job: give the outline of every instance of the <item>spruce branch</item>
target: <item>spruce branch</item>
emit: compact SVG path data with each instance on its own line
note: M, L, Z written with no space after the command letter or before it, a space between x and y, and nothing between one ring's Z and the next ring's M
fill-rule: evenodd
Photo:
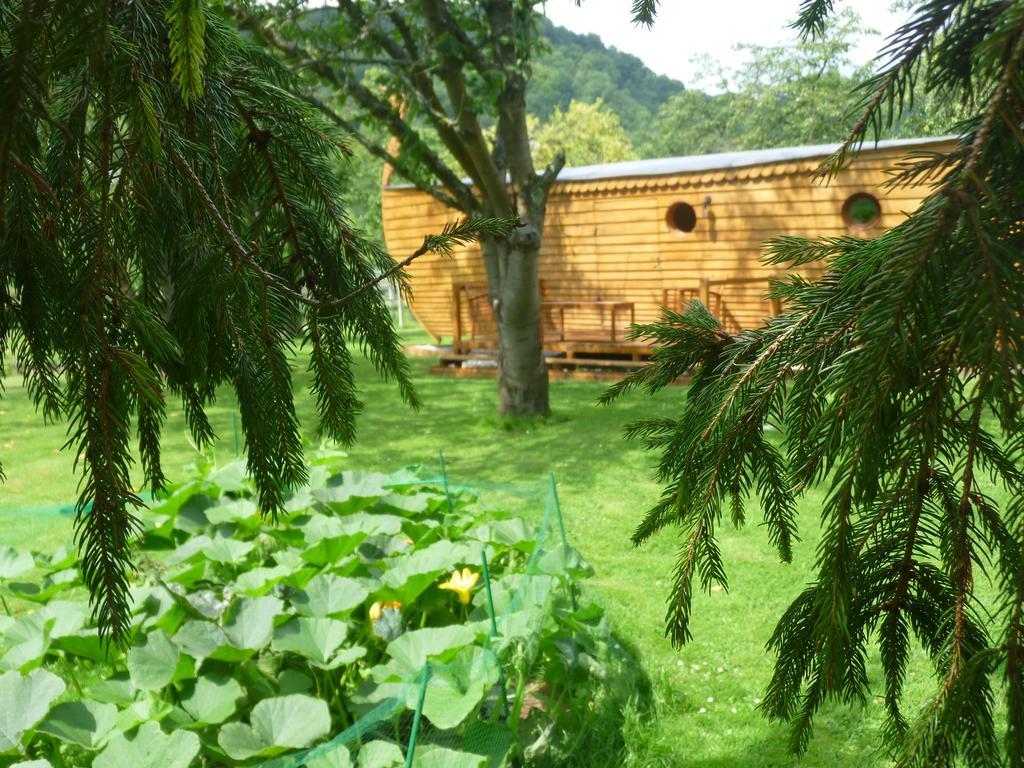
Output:
M907 220L874 239L785 237L769 242L765 262L797 269L817 262L820 278L791 277L771 287L787 311L761 327L728 337L699 303L633 330L658 346L649 363L604 394L605 403L639 386L653 392L688 372L692 385L674 417L633 424L626 433L657 454L662 496L640 521L633 538L637 544L669 526L683 531L665 625L675 642L688 641L694 581L725 578L714 527L728 509L733 524L744 524L744 502L757 494L771 542L783 558L796 532L794 504L813 487L825 486L814 580L781 617L768 643L777 660L764 700L765 715L791 723L791 748L806 750L816 714L826 702L862 702L868 694L867 657L876 646L883 671L885 712L882 734L898 768L962 764L976 766L1024 765L1023 633L1024 567L1020 543L1024 525L1024 346L1024 280L1019 257L1024 240L1018 221L1024 202L1024 152L1019 122L1024 98L1024 13L1019 2L922 1L911 22L890 40L882 70L871 82L866 112L825 172L838 170L873 125L899 115L912 80L923 76L924 91L971 106L954 149L911 158L897 167L893 184L932 182L934 190ZM937 687L914 717L905 712L904 680L915 643L928 654L936 670ZM806 1L800 23L808 35L829 14L832 2ZM999 593L991 599L975 590L980 574L991 575ZM1005 696L1006 732L1000 747L995 696Z
M383 273L401 283L392 259L353 230L345 213L343 181L337 173L345 153L343 137L304 100L296 76L237 32L219 7L197 0L55 2L30 0L5 6L0 23L0 102L5 117L0 125L0 351L14 350L33 401L47 419L68 419L68 441L81 482L75 529L81 567L103 639L119 646L132 641L133 543L141 501L131 481L136 460L152 489L165 483L159 445L169 396L180 397L188 428L197 445L209 445L215 436L206 412L221 385L234 387L250 466L264 515L281 511L287 491L305 482L301 432L291 388L294 345L308 341L321 429L338 440L352 440L359 403L348 345L359 344L382 377L395 381L410 406L418 403L385 299L377 290L357 291Z

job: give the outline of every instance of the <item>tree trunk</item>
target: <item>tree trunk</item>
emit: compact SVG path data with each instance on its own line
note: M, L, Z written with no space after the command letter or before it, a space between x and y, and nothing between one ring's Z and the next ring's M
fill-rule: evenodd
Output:
M484 244L486 262L495 266L498 279L489 281L492 308L499 336L499 392L500 414L512 416L545 416L550 413L547 369L543 355L541 332L539 274L539 236L533 227L525 226L518 229L508 241L489 241Z

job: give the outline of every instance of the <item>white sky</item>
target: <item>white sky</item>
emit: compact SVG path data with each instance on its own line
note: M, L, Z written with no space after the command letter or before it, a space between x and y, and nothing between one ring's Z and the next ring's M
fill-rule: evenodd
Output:
M731 69L742 61L742 56L731 48L738 43L765 45L783 44L796 39L796 32L787 26L797 16L800 0L661 0L655 27L650 30L631 24L630 0L585 0L579 8L573 0L547 0L546 14L554 22L575 32L596 34L608 45L637 56L653 71L673 77L686 83L691 80L696 68L690 59L697 54L709 54ZM891 12L892 0L855 0L848 3L861 17L866 27L880 31L880 35L864 39L855 56L857 63L867 62L876 54L884 38L899 26L907 14Z

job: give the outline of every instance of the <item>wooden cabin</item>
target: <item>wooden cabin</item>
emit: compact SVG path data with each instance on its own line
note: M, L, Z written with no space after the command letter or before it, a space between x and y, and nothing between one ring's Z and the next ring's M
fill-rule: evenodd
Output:
M650 348L626 338L629 324L654 320L663 305L678 309L699 297L731 332L755 326L781 310L765 298L769 279L779 274L762 263L762 241L777 235L873 237L898 223L926 197L928 187L882 188L889 170L913 153L950 147L951 139L888 140L864 147L840 175L825 185L812 176L821 161L837 148L832 144L627 162L563 169L551 191L540 259L543 334L549 363L555 370L598 365L620 369L640 364ZM479 246L460 249L453 259L437 255L422 256L409 267L413 291L410 309L424 329L441 345L451 345L441 356L443 365L453 368L492 356L497 345ZM398 258L417 249L426 233L437 232L460 214L410 186L388 186L382 193L383 224L388 249ZM812 264L799 270L812 277L821 269Z

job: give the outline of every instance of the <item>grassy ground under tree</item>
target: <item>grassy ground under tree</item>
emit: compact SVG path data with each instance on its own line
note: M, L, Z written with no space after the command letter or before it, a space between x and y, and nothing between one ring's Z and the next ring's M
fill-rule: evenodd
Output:
M780 565L757 524L758 510L751 508L745 530L723 529L722 538L731 589L695 597L694 642L678 652L663 638L663 618L676 541L668 534L637 550L628 538L641 513L657 498L659 487L652 481L651 456L621 439L622 426L638 417L670 413L684 393L680 388L652 398L637 395L607 409L594 404L604 385L586 382L559 382L552 385L553 416L547 421L513 426L498 419L496 386L491 380L454 380L428 376L429 359L413 359L411 363L425 407L413 413L402 405L393 387L375 378L368 364L361 365L365 411L361 417L359 443L350 449L351 468L390 470L415 463L436 467L439 449L444 449L451 476L467 482L533 483L555 472L569 534L598 571L590 584L606 606L619 636L632 650L652 685L653 700L646 712L627 714L627 740L633 752L629 765L704 768L815 766L870 768L890 764L878 750L882 686L878 668L872 669L876 696L863 707L829 706L819 718L809 753L800 761L788 752L786 726L767 722L756 709L773 665L763 648L777 618L810 577L817 540L818 497L812 494L802 503L802 537L792 565ZM0 455L8 480L0 489L0 543L48 551L71 539L72 519L51 506L74 501L77 483L71 455L63 450L64 424L45 424L34 411L19 378L8 376L0 406ZM196 454L185 433L183 415L172 407L166 427L163 462L169 477L181 477ZM218 457L234 458L233 400L227 390L210 414L219 434ZM908 681L908 699L915 708L933 684L921 659ZM313 403L301 388L296 395L311 441L316 442ZM299 375L295 384L305 387L305 375ZM596 754L594 765L606 763Z

